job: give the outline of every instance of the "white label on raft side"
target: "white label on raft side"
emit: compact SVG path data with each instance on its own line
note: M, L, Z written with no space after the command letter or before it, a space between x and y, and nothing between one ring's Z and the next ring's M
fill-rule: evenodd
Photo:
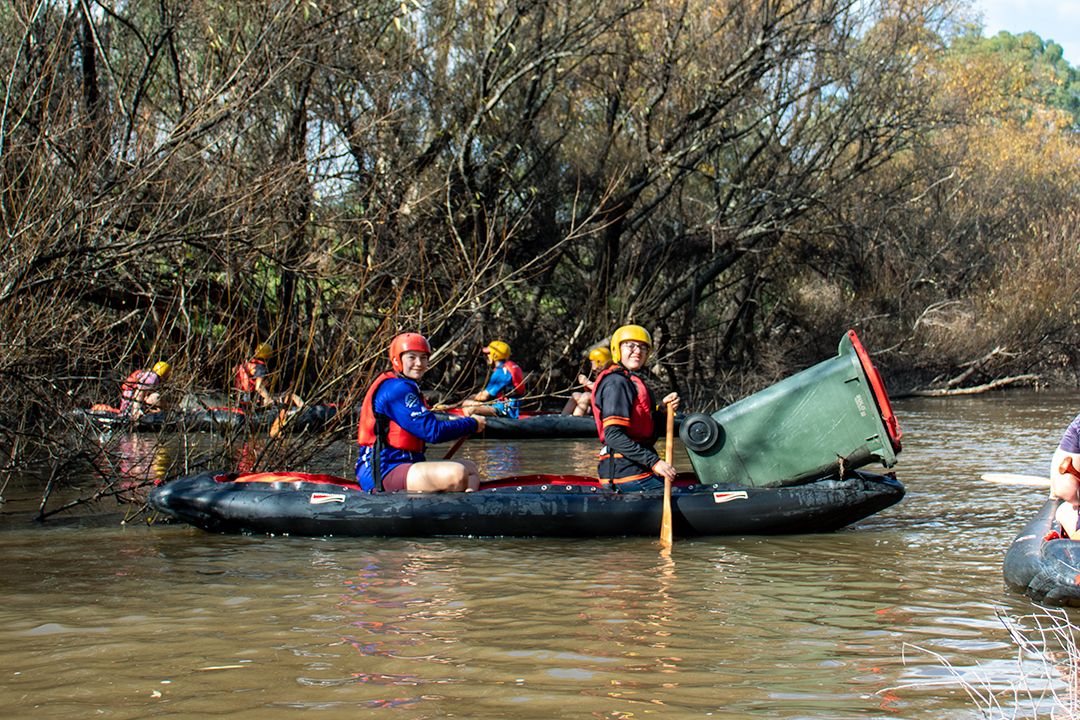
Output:
M344 503L346 498L345 494L335 494L316 492L311 494L309 504Z
M866 404L864 398L860 395L855 395L854 397L856 405L860 414L860 416L865 417L867 416L867 411Z
M713 498L715 503L719 504L741 499L748 499L748 494L744 491L737 491L735 492L713 492Z

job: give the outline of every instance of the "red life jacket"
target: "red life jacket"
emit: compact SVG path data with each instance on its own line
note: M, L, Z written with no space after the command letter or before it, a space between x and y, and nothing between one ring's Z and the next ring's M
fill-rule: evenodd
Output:
M630 380L635 387L636 395L631 408L629 425L624 429L629 438L640 444L651 444L654 440L653 402L651 394L642 379L636 374L627 370L621 365L615 364L602 371L595 380L591 394L592 411L600 441L605 442L603 421L601 415L601 410L596 400L596 394L602 382L609 374L618 373Z
M257 358L237 366L234 380L234 384L237 390L243 393L250 393L255 391L255 374L259 366L265 366L265 362Z
M142 369L131 372L121 385L121 398L127 400L134 400L137 391L150 389L156 385L159 377L150 370Z
M357 441L360 446L374 446L377 438L376 429L376 417L373 407L373 402L375 394L380 385L387 380L398 376L394 371L387 371L376 377L363 399L360 418L358 425ZM387 418L388 426L386 437L386 442L392 447L409 452L418 453L423 453L425 448L425 441L407 432L393 421ZM421 402L427 407L426 400L420 395Z
M525 380L523 371L517 364L510 360L505 360L502 365L509 370L513 384L511 390L507 393L500 395L498 399L503 400L509 398L522 397L525 393Z

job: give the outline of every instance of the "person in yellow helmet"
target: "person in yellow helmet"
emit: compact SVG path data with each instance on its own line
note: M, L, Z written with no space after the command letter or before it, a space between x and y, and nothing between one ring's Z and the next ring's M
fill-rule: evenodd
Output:
M466 417L478 415L518 418L520 410L520 399L525 393L524 373L520 367L510 359L511 350L508 344L498 339L489 343L482 351L487 357L488 364L492 371L485 388L462 402L462 411Z
M613 363L597 377L593 384L591 400L599 438L603 446L599 454L598 478L618 491L643 491L663 488L663 478L674 480L676 472L673 466L659 457L653 446L665 427L665 405L677 410L680 400L677 392L668 393L658 404L639 373L646 364L653 345L651 334L640 325L626 325L617 329L611 337L610 350Z
M165 361L158 361L149 369L140 369L132 372L121 384L120 412L133 420L137 420L145 414L161 411L160 389L171 373L171 365Z
M612 365L612 357L608 348L601 346L591 350L588 356L591 366L590 376L579 374L577 380L586 389L581 392L573 392L570 399L563 410L563 414L571 414L575 416L585 416L589 414L591 406L591 392L593 388L595 378L602 372Z

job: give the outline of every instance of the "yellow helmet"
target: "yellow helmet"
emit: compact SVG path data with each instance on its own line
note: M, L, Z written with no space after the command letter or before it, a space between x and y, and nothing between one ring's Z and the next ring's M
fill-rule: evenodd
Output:
M254 355L256 359L265 360L271 356L272 352L272 348L267 342L261 342L256 348Z
M509 359L510 355L510 346L502 341L496 340L489 343L482 351L490 356L493 361L503 361Z
M595 364L605 366L611 364L612 360L612 355L608 348L604 347L597 347L590 351L588 355L588 359Z
M610 345L611 355L614 362L621 362L620 343L628 341L637 341L645 344L651 348L652 346L652 339L650 334L644 327L637 325L625 325L618 328L613 334L611 338Z
M152 372L159 376L163 380L167 379L167 378L171 372L171 365L165 361L157 361L152 368Z

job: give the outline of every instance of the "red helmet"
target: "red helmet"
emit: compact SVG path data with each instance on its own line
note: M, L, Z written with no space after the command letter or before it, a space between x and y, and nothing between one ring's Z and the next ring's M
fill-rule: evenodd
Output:
M430 345L425 337L417 333L403 333L396 336L392 341L389 348L389 354L394 371L401 373L403 367L399 356L408 351L421 352L431 354L431 349Z

